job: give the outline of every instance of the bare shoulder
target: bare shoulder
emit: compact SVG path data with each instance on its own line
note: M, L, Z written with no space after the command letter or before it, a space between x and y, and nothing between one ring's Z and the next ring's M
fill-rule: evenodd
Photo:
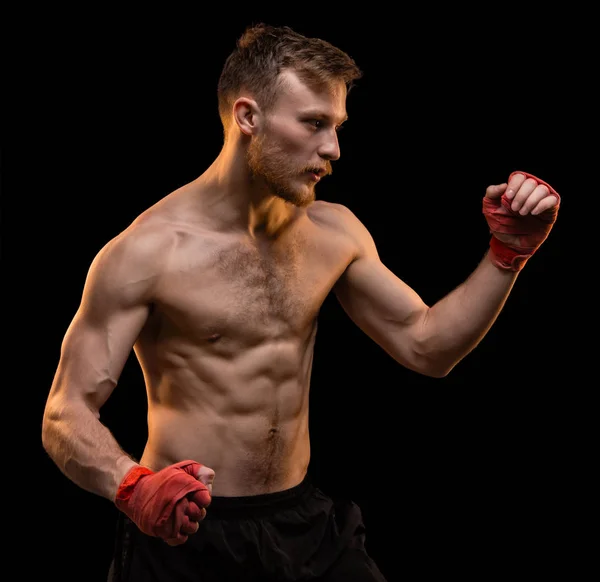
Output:
M321 227L335 230L341 233L345 233L351 236L357 231L365 228L359 219L353 211L343 204L324 201L315 201L309 208L307 212L309 218Z
M136 218L128 227L111 239L98 251L91 264L89 271L89 278L99 284L103 283L115 291L119 290L125 293L130 291L136 295L143 291L150 291L158 280L172 250L176 244L177 233L166 216L156 208L151 207Z
M311 220L322 227L334 231L338 234L345 234L357 247L362 248L366 245L371 246L373 242L372 238L366 227L354 212L348 207L342 204L323 201L315 201L310 207L307 213Z

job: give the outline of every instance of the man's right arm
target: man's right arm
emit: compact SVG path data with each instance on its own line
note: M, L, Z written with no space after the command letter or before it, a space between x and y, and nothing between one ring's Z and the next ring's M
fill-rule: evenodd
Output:
M121 448L107 427L100 422L100 409L114 390L137 337L148 316L151 292L155 278L156 262L151 260L152 253L146 236L141 237L121 235L108 243L98 254L92 263L85 283L81 303L63 339L59 361L43 414L42 441L47 453L65 475L82 488L113 501L120 483L125 475L136 463Z

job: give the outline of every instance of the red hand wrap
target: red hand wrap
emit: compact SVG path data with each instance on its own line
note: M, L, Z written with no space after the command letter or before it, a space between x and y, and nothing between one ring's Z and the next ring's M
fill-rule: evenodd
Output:
M194 461L186 460L170 466L156 472L144 467L136 466L126 474L118 489L115 501L117 508L125 513L145 534L169 540L180 537L183 526L188 526L191 521L198 521L202 513L201 508L208 506L211 500L211 496L207 486L196 478L202 465Z
M520 271L524 266L526 262L535 252L547 237L556 219L561 201L559 194L547 183L533 175L519 171L511 173L509 180L515 174L522 174L527 178L531 178L548 188L549 192L557 198L557 204L540 214L523 216L511 209L511 202L504 194L498 199L483 198L483 211L491 231L490 250L489 257L493 264L502 270ZM507 244L496 237L495 233L515 235L519 236L519 243L515 245Z

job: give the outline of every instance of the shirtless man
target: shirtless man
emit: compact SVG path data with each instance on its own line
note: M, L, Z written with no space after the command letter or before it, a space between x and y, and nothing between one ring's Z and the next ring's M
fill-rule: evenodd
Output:
M311 368L319 310L328 294L333 291L352 320L400 364L431 377L443 377L478 344L497 318L523 266L545 240L556 218L561 198L546 182L522 172L514 173L502 184L489 186L482 199L483 213L492 234L490 245L469 279L431 307L381 262L370 234L347 206L315 200L315 187L341 155L336 132L346 119L346 94L362 73L349 55L321 40L306 38L289 29L259 25L246 31L223 68L218 87L219 111L224 127L224 146L210 167L196 179L164 197L101 249L91 264L80 305L64 337L60 359L45 408L42 439L46 451L65 475L80 487L117 504L121 526L109 580L231 580L384 580L383 576L365 550L362 517L356 504L338 505L310 483L307 474L310 457L308 417ZM132 348L143 370L148 398L148 441L139 461L123 450L100 419L100 410L115 389Z

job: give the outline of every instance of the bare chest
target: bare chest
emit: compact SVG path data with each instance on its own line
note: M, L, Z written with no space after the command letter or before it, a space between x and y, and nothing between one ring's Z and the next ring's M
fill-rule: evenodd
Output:
M324 300L348 263L350 250L300 233L276 244L235 240L224 238L191 241L176 252L161 283L158 298L163 330L187 334L199 339L227 336L242 337L249 342L271 338L302 334L313 322Z

